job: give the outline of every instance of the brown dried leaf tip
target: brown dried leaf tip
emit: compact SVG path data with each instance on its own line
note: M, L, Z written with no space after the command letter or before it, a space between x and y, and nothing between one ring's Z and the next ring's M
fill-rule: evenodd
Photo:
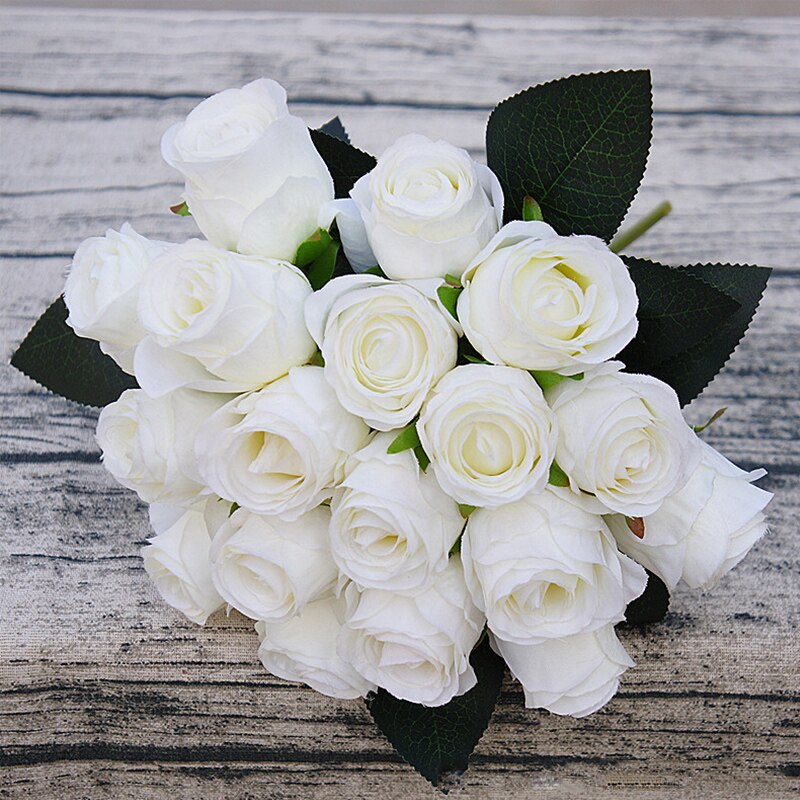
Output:
M643 539L645 534L645 525L643 517L626 517L626 522L629 529L638 539Z

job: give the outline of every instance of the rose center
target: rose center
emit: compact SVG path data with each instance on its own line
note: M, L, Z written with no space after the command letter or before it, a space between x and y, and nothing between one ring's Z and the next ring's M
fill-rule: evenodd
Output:
M464 442L462 450L462 456L465 463L477 474L493 476L501 474L509 470L513 465L513 445L507 432L495 423L487 422L479 422L473 425Z

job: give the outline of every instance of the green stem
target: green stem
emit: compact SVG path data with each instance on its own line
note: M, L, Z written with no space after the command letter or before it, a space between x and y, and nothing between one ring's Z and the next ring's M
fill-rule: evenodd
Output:
M627 229L623 229L612 241L608 247L614 252L618 253L643 235L653 226L672 211L672 207L669 201L663 201L644 217Z

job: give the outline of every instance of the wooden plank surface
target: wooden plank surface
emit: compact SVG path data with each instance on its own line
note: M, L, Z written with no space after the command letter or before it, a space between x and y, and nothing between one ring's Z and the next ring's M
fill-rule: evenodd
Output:
M176 240L193 234L192 223L165 212L181 188L157 153L160 133L208 93L266 74L282 81L310 125L340 113L357 144L378 153L399 133L415 130L447 138L480 156L486 114L493 103L529 84L577 71L651 66L655 90L655 133L648 174L633 214L668 196L677 210L636 247L638 252L674 262L697 260L751 261L777 267L765 300L746 340L717 381L686 412L696 422L720 405L730 406L708 440L743 466L767 465L765 486L778 494L770 509L771 533L711 594L677 591L668 620L645 631L624 630L623 639L637 662L612 704L586 721L524 710L520 689L508 681L492 724L454 796L469 798L789 798L800 791L800 689L798 682L800 603L800 440L800 320L800 94L799 21L608 20L317 15L6 11L0 21L0 292L0 420L0 798L427 798L437 793L394 756L360 703L333 701L265 674L255 659L256 638L244 617L217 615L202 629L183 621L158 599L141 567L137 551L148 534L144 508L101 469L93 439L94 413L49 395L5 365L16 344L60 287L65 263L81 239L129 219L144 234Z

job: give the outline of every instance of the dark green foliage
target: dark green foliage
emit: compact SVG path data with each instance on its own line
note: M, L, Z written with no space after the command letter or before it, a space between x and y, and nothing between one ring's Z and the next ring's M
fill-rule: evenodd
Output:
M763 293L770 270L766 268L736 265L702 264L676 268L640 259L625 257L639 297L639 331L635 339L619 356L629 371L650 374L670 384L676 391L682 404L686 404L699 394L724 365L747 329Z
M110 357L102 353L96 341L77 336L65 321L69 313L61 296L45 312L35 324L11 359L11 364L26 375L53 392L73 401L90 406L102 407L116 400L124 390L138 387L135 379L122 371Z
M625 615L625 622L634 625L648 624L660 621L666 616L669 608L670 594L662 580L646 569L648 580L646 587L642 595L628 604Z
M375 696L367 700L367 705L377 725L402 757L435 786L448 774L461 773L467 769L469 756L485 731L499 695L505 668L503 660L491 650L487 638L472 652L471 661L479 682L471 690L443 706L427 707L397 699L381 688Z
M591 234L609 241L622 221L643 177L650 145L652 122L651 84L649 71L639 70L578 75L530 88L500 103L489 119L486 136L488 164L499 178L505 197L506 221L517 218L527 195L539 203L545 221L563 235L572 233Z
M325 162L330 172L334 183L335 195L338 199L347 197L355 182L363 175L371 171L374 167L376 162L374 157L354 147L347 142L320 130L310 130L313 143Z

